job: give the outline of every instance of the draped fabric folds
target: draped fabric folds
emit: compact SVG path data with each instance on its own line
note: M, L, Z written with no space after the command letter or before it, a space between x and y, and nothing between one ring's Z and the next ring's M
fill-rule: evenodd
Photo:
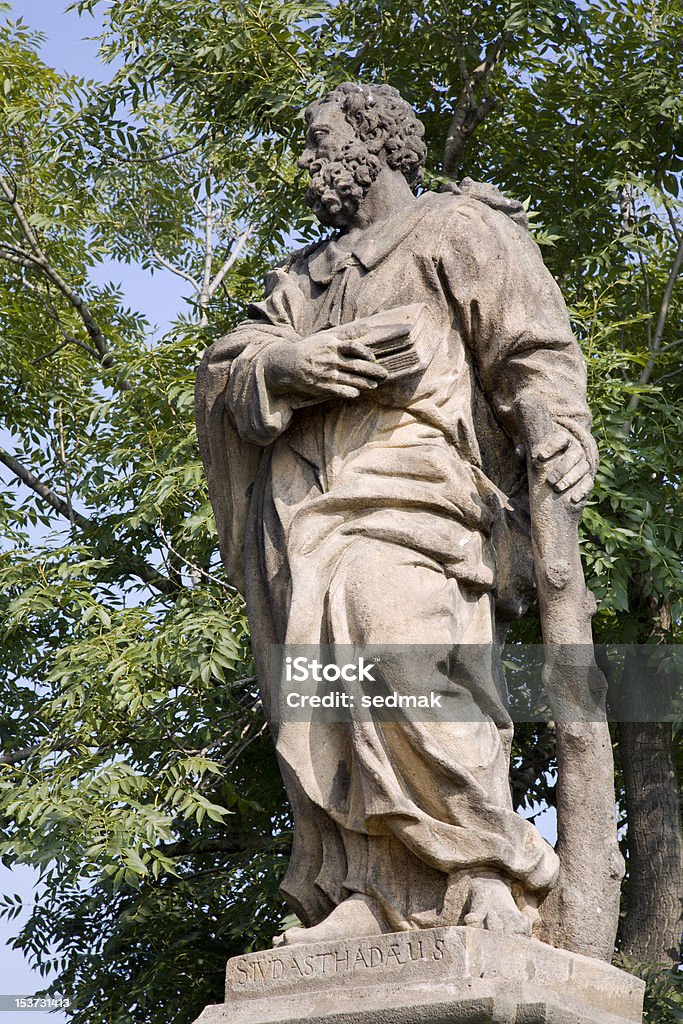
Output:
M395 929L459 922L463 911L462 878L490 871L508 880L519 899L543 896L556 876L557 858L535 829L512 811L507 777L511 728L499 682L495 621L522 611L531 587L524 463L514 452L523 432L516 410L519 399L543 400L556 424L574 435L595 467L596 455L585 398L585 370L560 293L526 231L500 212L466 195L424 194L408 210L349 242L343 236L306 248L266 278L266 300L249 308L249 318L208 350L199 371L197 393L199 440L217 520L221 550L230 578L246 596L259 679L295 821L294 847L283 889L305 924L317 923L353 892L373 897ZM275 721L269 683L272 644L477 644L483 655L466 670L456 662L444 685L459 688L482 712L479 721L420 722L375 720L316 723ZM370 399L334 400L307 407L268 392L262 356L272 344L292 344L317 331L415 301L428 304L440 334L432 362L418 381L379 387ZM396 663L391 683L400 692L407 666Z

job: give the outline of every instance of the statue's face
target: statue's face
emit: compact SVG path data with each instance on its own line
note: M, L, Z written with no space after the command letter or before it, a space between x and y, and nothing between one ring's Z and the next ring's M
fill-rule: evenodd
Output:
M323 225L344 229L350 225L366 194L382 168L382 161L370 152L346 118L340 105L335 102L324 102L317 107L308 125L306 146L299 161L299 166L309 171L311 184L306 194L306 201Z
M306 138L306 146L299 161L299 166L309 170L311 165L316 159L332 159L345 143L354 143L359 141L355 130L347 120L340 105L335 102L325 102L318 105L308 126Z

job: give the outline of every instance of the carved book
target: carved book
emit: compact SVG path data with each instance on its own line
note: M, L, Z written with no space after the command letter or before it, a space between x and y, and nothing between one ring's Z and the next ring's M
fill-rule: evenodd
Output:
M328 330L339 338L360 340L372 349L377 359L388 371L387 382L392 382L423 372L429 364L439 340L439 335L433 317L425 303L418 303L392 308L364 318Z

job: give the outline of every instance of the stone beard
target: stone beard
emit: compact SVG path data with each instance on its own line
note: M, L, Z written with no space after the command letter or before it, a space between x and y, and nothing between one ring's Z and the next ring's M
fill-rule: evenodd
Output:
M246 597L258 677L294 819L293 852L282 890L305 926L284 933L286 945L461 924L527 936L557 872L558 858L534 827L513 811L508 776L512 726L499 685L499 619L522 607L529 568L517 555L530 546L514 510L527 480L514 451L521 432L514 410L530 399L544 401L557 433L557 482L586 495L597 462L585 392L585 368L560 293L526 230L506 215L506 200L492 188L414 195L425 153L422 126L394 89L345 84L307 111L307 144L300 163L312 176L306 199L322 223L339 228L338 235L301 250L266 278L266 299L249 307L247 320L209 349L200 368L197 390L198 431L224 560L232 581ZM460 721L422 722L374 717L358 722L279 721L269 680L272 645L337 644L479 646L489 654L466 666L455 657L448 680L470 712ZM342 326L411 304L426 306L434 324L430 362L416 377L392 386L361 337L350 343L334 333ZM406 662L391 664L385 684L392 693L411 692Z
M359 209L363 199L370 187L377 178L381 169L380 160L370 152L362 142L345 144L331 159L318 158L310 165L311 183L305 195L306 201L323 225L336 227L343 226Z

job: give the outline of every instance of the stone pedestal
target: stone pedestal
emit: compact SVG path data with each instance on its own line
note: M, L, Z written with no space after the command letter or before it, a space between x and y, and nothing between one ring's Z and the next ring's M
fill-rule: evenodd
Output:
M357 939L285 947L233 958L227 964L226 1003L207 1007L195 1024L423 1024L641 1024L644 985L640 980L605 963L549 946L534 939L514 938L472 928L454 927L395 933Z

